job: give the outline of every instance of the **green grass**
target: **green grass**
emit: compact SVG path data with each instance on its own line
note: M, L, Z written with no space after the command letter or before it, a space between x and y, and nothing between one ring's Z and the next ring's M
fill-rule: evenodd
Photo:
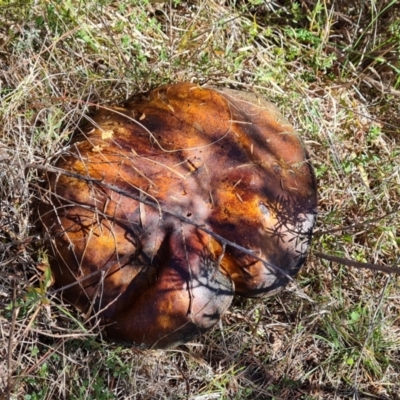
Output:
M28 164L47 165L61 153L91 105L117 103L136 93L167 83L182 81L213 84L254 91L275 102L305 139L317 174L319 186L319 217L312 248L329 254L382 265L399 265L400 255L400 10L396 1L329 1L277 2L204 0L200 2L172 1L0 1L0 390L6 399L310 399L400 399L400 298L399 279L392 275L342 266L310 256L296 281L277 297L257 300L236 299L219 326L194 342L169 351L143 351L103 341L98 329L52 292L41 233L37 229L37 206L44 177L40 170L24 167Z

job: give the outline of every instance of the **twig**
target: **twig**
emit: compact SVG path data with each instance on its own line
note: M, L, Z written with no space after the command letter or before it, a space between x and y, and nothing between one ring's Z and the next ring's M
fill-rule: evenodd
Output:
M354 267L360 269L366 269L383 272L391 274L396 274L400 275L400 268L394 265L392 266L379 265L375 264L359 262L345 258L329 255L314 250L313 254L319 258L338 263L344 265Z
M287 273L275 265L270 263L254 254L254 252L231 241L217 234L203 225L197 223L181 215L170 210L161 209L160 205L154 202L137 195L132 194L114 185L108 184L101 180L92 178L53 167L34 164L26 164L24 168L34 168L54 173L61 174L85 181L94 183L111 190L117 193L143 203L159 210L159 211L172 216L185 223L192 225L213 237L221 243L224 249L228 245L239 250L244 253L249 255L261 262L269 269L279 273L293 282L293 279ZM323 259L344 265L362 269L368 269L392 274L392 273L400 275L400 269L395 266L382 266L375 264L358 262L353 260L330 255L314 251L314 255ZM103 271L101 269L83 278L79 282L88 278L94 274Z
M241 251L242 252L251 256L258 261L262 262L268 269L278 273L292 281L293 281L293 278L280 268L269 262L254 254L254 252L227 239L219 235L203 225L204 224L199 224L173 211L162 208L159 204L137 195L135 195L114 185L103 182L102 180L93 178L79 174L73 173L59 168L34 164L26 164L24 168L31 168L38 169L58 174L61 174L88 182L94 183L99 185L114 192L143 203L150 206L183 222L191 225L203 231L211 236L222 244L228 245Z
M57 352L59 347L64 343L64 339L59 339L57 343L53 346L55 347L50 347L46 353L33 365L29 368L26 369L20 374L19 379L26 376L30 375L33 371L45 362L53 353Z

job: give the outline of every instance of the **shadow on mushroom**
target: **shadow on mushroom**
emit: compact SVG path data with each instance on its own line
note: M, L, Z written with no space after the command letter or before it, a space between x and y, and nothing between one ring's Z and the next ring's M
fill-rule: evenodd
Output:
M57 287L66 287L62 296L83 311L94 310L105 326L106 333L112 339L147 347L171 347L209 330L229 306L234 294L250 297L272 294L284 286L304 263L316 216L317 199L315 178L301 139L273 105L251 94L225 89L208 88L186 83L162 87L134 97L120 106L100 109L77 134L69 152L62 155L48 173L48 203L43 205L41 212L43 226L53 239L50 246L51 265Z

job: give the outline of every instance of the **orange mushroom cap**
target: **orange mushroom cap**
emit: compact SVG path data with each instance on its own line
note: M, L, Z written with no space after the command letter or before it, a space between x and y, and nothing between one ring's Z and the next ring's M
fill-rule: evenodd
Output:
M316 216L317 199L315 178L301 139L273 105L251 94L232 90L201 87L188 82L160 87L145 94L137 95L119 107L101 108L75 138L69 152L60 157L56 165L62 173L49 173L49 187L52 194L51 204L42 209L42 222L53 238L51 266L58 286L70 285L63 292L63 296L82 310L96 309L110 338L145 346L166 347L182 343L212 327L229 306L234 294L251 297L272 293L281 288L295 275L304 262Z

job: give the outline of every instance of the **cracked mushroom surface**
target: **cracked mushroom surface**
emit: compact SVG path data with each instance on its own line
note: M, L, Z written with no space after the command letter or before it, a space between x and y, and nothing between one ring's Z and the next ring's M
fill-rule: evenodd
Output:
M211 328L229 306L234 294L253 297L274 293L288 283L304 262L316 216L317 201L315 177L302 141L289 123L274 106L250 93L181 83L163 86L144 94L136 95L120 106L100 108L76 135L70 149L60 157L48 177L49 201L41 210L42 223L51 237L50 262L57 287L65 287L62 296L83 311L95 310L109 338L146 347L171 347L187 341Z

